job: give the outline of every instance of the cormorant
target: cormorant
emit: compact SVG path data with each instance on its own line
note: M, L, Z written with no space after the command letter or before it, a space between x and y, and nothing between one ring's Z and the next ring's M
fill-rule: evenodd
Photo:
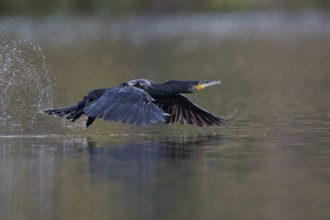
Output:
M218 117L196 105L180 93L191 93L196 92L206 87L211 86L216 84L220 84L220 81L211 80L193 81L183 81L173 80L160 84L148 79L135 79L110 88L96 89L91 91L80 101L76 105L55 109L44 110L48 114L54 114L65 117L73 122L83 114L87 116L86 127L92 124L97 117L107 121L120 121L124 123L128 123L134 125L144 125L152 123L162 123L171 124L177 122L183 124L188 124L200 126L200 127L225 124L230 119Z

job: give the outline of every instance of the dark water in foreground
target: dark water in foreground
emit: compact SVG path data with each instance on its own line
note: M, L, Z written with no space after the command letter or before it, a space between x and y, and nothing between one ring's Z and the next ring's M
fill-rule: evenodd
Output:
M319 132L315 134L300 126L296 128L288 128L286 123L280 124L281 128L276 128L272 131L265 131L265 127L252 127L241 123L230 128L222 134L192 134L180 137L174 134L167 133L163 135L152 133L137 136L87 137L65 137L61 136L39 137L1 137L0 166L1 215L3 219L217 219L221 218L232 219L325 219L329 217L328 206L330 202L330 193L329 174L330 170L328 133ZM245 129L260 129L260 133L246 133Z
M251 15L246 19L245 15L200 17L184 18L179 17L150 20L144 18L135 23L130 20L117 21L108 29L103 29L91 22L66 21L63 32L58 31L62 21L11 21L5 26L1 26L0 74L0 120L0 219L195 219L286 219L291 220L330 219L330 105L329 101L330 87L330 58L329 18L325 16L284 15L274 13L270 18L267 14ZM172 126L158 125L139 128L115 123L96 122L91 128L83 130L84 119L73 125L60 119L40 114L41 109L74 103L90 89L111 86L126 80L143 77L163 81L169 79L220 79L222 84L189 96L201 106L218 115L229 115L237 108L236 121L223 127L199 128L178 125ZM176 22L182 23L182 30L175 26ZM72 35L76 27L80 36ZM12 29L12 23L22 28Z

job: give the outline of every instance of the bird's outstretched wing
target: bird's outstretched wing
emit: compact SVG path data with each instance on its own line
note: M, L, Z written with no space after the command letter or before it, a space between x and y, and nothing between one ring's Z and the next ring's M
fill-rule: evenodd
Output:
M228 119L218 117L197 106L186 97L180 94L177 95L158 99L154 102L167 113L171 115L165 122L171 124L177 122L183 124L187 123L192 125L194 124L201 127L207 126L218 125L222 125L229 121Z
M124 83L114 87L105 90L102 96L92 102L84 108L84 112L88 117L93 118L101 118L107 121L120 121L131 124L136 125L143 125L153 123L165 122L169 114L166 113L156 105L152 102L154 101L152 97L142 90L138 88L130 86Z

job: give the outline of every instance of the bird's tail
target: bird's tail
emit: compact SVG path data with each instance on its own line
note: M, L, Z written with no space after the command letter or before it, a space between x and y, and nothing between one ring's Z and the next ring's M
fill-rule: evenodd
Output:
M51 115L55 114L61 117L65 117L67 119L71 120L71 122L74 122L84 114L84 110L86 102L86 101L85 97L83 100L79 102L75 105L61 108L44 110L44 113ZM86 123L85 122L86 127L87 127L93 123L95 119L94 117L88 117Z
M65 117L67 119L71 120L71 122L73 122L79 118L84 112L83 108L81 105L77 104L77 105L60 108L54 109L50 109L44 110L44 113L46 113L50 115L54 115L53 114L57 115L61 117Z
M81 117L81 115L85 114L84 110L86 106L86 104L90 103L102 96L105 90L106 89L95 89L97 90L93 90L86 95L82 100L75 105L61 108L44 110L44 113L46 113L50 115L54 114L59 116L64 117L72 122L76 121L77 119ZM93 117L87 116L86 127L90 125L95 121L95 117Z

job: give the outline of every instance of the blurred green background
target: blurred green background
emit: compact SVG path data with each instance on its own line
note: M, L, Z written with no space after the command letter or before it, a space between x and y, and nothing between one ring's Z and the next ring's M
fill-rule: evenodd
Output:
M3 15L16 15L20 14L33 15L41 15L67 14L82 15L97 15L110 16L141 13L154 13L185 12L229 11L244 10L259 10L276 9L280 8L293 10L297 9L314 8L330 8L330 0L202 0L120 0L43 0L2 0L0 3L0 13Z

